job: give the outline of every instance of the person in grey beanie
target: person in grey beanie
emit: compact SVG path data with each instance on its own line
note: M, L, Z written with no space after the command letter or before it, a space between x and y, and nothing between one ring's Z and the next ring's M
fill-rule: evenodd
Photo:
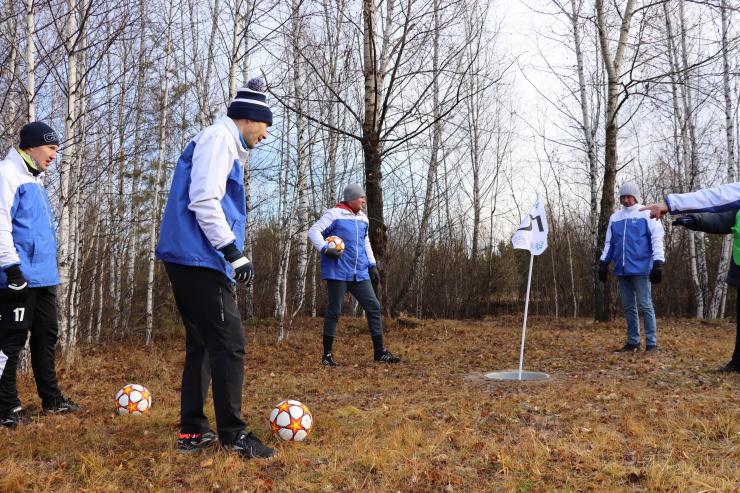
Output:
M638 203L639 189L634 182L626 182L619 189L619 199L623 208L610 216L604 248L599 263L599 280L606 283L609 263L614 262L613 274L619 278L619 293L623 306L627 323L627 343L618 351L627 352L635 352L640 350L640 329L639 312L643 316L647 351L657 351L656 319L651 296L651 284L661 283L664 260L663 238L664 232L661 222L651 221L649 212L639 210L643 207Z
M340 316L345 293L349 291L357 300L365 312L373 344L375 361L386 363L400 363L400 358L384 348L381 308L372 286L379 280L379 273L368 235L369 220L362 210L365 203L365 192L359 184L350 184L344 189L342 202L327 210L319 220L310 227L308 234L310 241L321 254L321 268L322 278L327 282L328 296L328 304L324 320L322 364L326 366L339 366L333 355L333 344L337 324ZM331 246L325 239L332 236L342 237L345 248L341 249Z

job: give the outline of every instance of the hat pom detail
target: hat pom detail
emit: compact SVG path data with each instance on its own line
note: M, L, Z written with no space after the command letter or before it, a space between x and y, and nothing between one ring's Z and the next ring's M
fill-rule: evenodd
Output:
M249 80L247 84L247 88L253 91L260 92L266 92L266 86L264 81L260 78L254 78Z

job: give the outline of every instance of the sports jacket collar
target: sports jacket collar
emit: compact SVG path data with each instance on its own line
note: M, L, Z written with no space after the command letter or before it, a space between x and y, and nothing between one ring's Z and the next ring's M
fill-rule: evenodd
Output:
M248 152L243 146L240 138L239 131L234 122L231 118L227 116L222 116L218 121L218 123L225 125L235 140L240 160L245 163L248 156Z
M356 212L344 202L339 202L341 203L337 203L334 207L339 208L350 212L355 215L358 215L361 211L361 210Z
M11 161L18 171L20 171L24 175L34 177L28 168L23 158L19 153L15 147L11 148L6 157L6 160ZM36 176L36 177L41 176L43 172Z

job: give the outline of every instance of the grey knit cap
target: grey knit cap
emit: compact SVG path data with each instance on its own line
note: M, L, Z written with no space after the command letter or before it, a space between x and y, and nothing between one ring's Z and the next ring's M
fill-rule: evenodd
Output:
M625 182L619 189L619 197L626 196L633 196L637 202L639 199L639 189L637 185L633 182Z
M365 192L361 185L357 184L350 184L345 187L343 194L343 199L345 202L357 199L358 198L366 196Z

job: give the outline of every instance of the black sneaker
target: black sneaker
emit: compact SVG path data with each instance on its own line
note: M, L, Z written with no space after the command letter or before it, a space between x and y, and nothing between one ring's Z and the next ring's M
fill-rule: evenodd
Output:
M14 428L20 425L24 425L30 423L30 418L27 411L20 406L18 406L10 411L9 413L3 416L0 416L0 425L9 428Z
M393 363L398 363L402 360L397 356L393 355L390 351L386 350L382 350L384 351L379 355L375 355L374 359L376 362Z
M720 372L735 372L740 373L740 363L734 362L735 361L730 361L729 363L718 370Z
M640 344L634 344L628 343L620 349L615 352L639 352L640 348Z
M178 436L176 450L182 453L191 453L208 447L216 443L216 434L212 431L208 431L200 434L193 434L179 433Z
M245 432L241 432L233 443L225 446L225 448L238 454L245 459L258 458L272 458L277 455L276 451L266 446L256 437L251 433Z
M340 365L336 362L336 361L333 356L333 353L327 353L322 356L321 363L322 365L327 366L336 367Z
M54 402L50 405L42 405L42 410L44 414L56 414L75 413L81 410L80 406L78 405L70 399L62 397L61 399Z
M657 345L647 345L645 351L648 352L658 352L658 350L659 350Z

